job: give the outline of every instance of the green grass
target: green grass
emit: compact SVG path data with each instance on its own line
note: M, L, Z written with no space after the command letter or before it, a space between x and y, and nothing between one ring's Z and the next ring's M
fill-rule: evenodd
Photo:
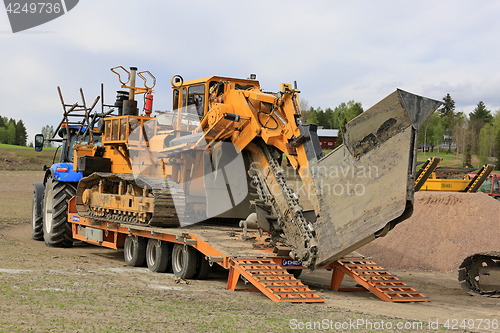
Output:
M0 144L0 148L7 148L20 149L33 150L34 152L34 147L29 147L13 145L5 144ZM45 150L56 150L56 147L46 147L42 149Z
M0 170L11 171L41 171L44 164L48 166L52 165L53 158L57 148L45 148L40 152L36 152L33 147L24 147L4 144L0 144ZM55 161L59 161L57 157Z
M446 150L440 150L440 153L436 150L433 152L428 152L424 153L419 151L417 154L417 162L425 162L428 158L433 157L441 157L442 159L439 165L441 167L459 167L459 168L463 167L463 158L462 154L450 153ZM472 167L477 168L483 167L477 156L473 155L472 158ZM495 164L495 169L499 171L499 165L496 161L490 160L490 164Z
M461 154L458 155L454 153L449 153L446 151L441 150L438 154L437 150L433 152L428 152L424 153L419 151L417 154L417 162L425 162L428 158L433 157L441 157L442 161L440 162L439 166L446 167L463 167L463 158Z

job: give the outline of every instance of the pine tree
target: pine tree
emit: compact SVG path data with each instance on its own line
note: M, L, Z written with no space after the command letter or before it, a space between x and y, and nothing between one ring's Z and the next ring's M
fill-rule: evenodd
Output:
M483 124L490 123L493 119L493 115L492 117L491 113L486 107L483 101L480 101L477 105L475 109L470 114L470 118L480 120Z
M457 115L455 112L455 102L449 93L443 98L443 105L439 111L439 115L442 121L441 122L444 129L444 134L447 134L448 151L451 151L451 146L453 139L454 128L456 124Z
M16 129L15 122L10 122L8 126L6 131L7 137L7 144L13 145L14 143L15 145L16 137Z
M16 125L16 132L17 144L21 146L26 146L27 142L27 132L24 124L22 120L19 120Z
M7 135L5 127L0 127L0 144L6 144L7 142Z
M472 135L471 139L472 143L472 151L475 153L479 153L479 140L478 140L480 132L484 125L493 121L493 117L482 101L480 101L477 105L475 109L470 113L469 118L469 125L472 131Z
M318 124L318 118L316 110L311 107L311 108L308 115L307 120L307 124Z

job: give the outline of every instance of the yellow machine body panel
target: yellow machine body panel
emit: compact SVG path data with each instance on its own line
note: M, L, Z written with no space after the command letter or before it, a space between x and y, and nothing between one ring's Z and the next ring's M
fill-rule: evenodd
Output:
M470 182L470 180L452 179L427 179L423 186L420 189L420 191L435 191L456 192L463 192L467 186Z

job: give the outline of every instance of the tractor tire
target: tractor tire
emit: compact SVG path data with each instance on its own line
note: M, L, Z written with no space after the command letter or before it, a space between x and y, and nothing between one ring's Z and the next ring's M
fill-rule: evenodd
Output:
M211 267L208 260L206 259L204 254L200 252L197 252L198 258L197 257L197 262L196 271L193 277L194 279L199 280L203 280L207 279L211 270Z
M44 240L43 227L43 196L44 188L43 183L34 183L35 188L33 192L32 207L32 239L35 240L40 241Z
M71 247L73 244L72 230L71 223L68 223L67 219L68 215L68 202L76 193L76 188L75 184L67 182L60 182L52 178L48 178L45 186L43 210L43 231L45 243L47 246L54 247Z
M162 242L155 239L149 239L147 244L146 253L146 262L148 267L150 271L162 273L166 271L168 265L170 260L170 254L169 247L167 242Z
M131 236L127 236L125 240L124 247L124 257L125 261L128 266L139 267L143 266L146 259L146 239L141 237Z
M197 264L197 250L189 246L185 246L182 244L175 244L173 248L172 255L172 268L174 273L176 277L187 279L191 279L196 272Z

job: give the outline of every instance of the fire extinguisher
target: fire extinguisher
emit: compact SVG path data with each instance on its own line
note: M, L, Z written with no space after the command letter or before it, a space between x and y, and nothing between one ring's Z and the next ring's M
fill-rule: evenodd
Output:
M145 113L149 115L150 114L152 113L153 99L153 95L150 93L148 93L145 97Z

